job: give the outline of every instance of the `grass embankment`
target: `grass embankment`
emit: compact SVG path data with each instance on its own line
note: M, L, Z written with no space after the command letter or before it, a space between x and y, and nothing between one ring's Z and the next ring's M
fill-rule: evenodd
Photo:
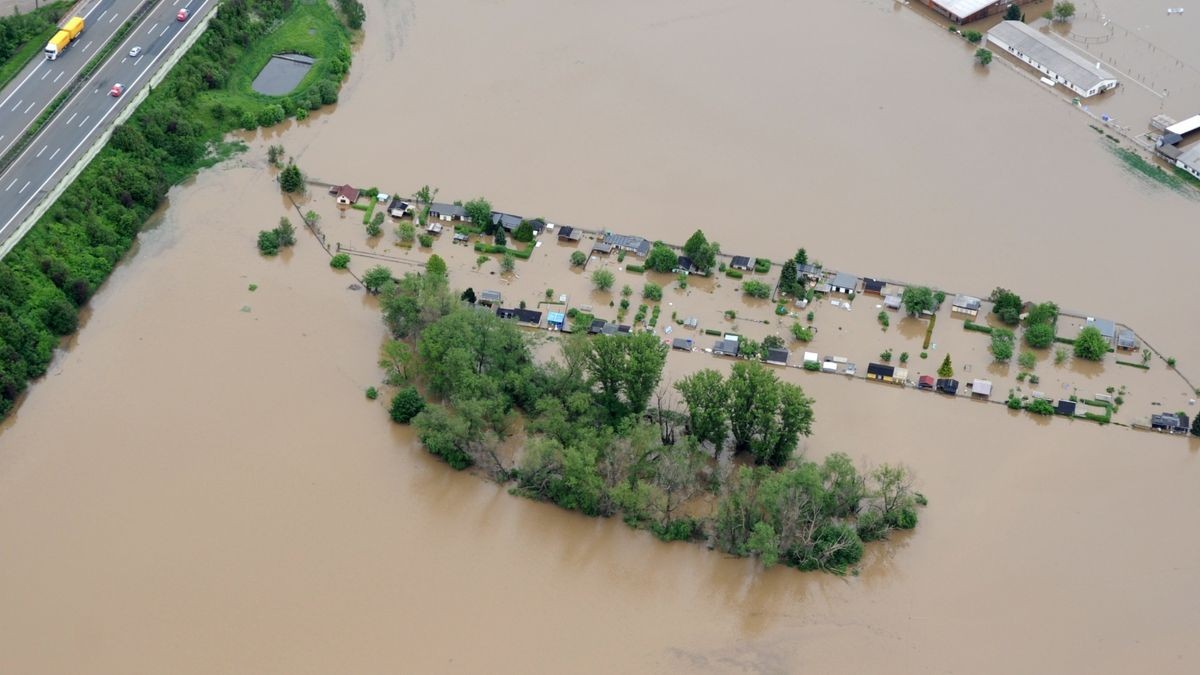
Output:
M298 100L306 105L319 107L331 88L334 98L348 66L349 34L331 11L315 11L316 5L295 4L286 9L282 0L248 0L223 3L208 29L124 125L115 129L110 141L0 265L0 417L6 415L29 381L44 374L60 337L76 331L79 310L128 251L142 225L161 202L170 186L210 163L223 135L250 120L281 119L285 106L299 113ZM310 79L289 97L250 98L233 73L255 57L259 44L270 41L274 33L298 23L305 34L313 25L307 17L324 17L318 34L338 35L345 60L332 58L320 71L326 79ZM241 100L235 109L224 101Z
M1200 196L1195 190L1200 188L1200 182L1190 175L1175 167L1168 171L1144 158L1141 154L1127 149L1113 147L1112 150L1116 155L1129 170L1161 185L1193 197Z
M68 0L60 0L40 7L32 12L0 18L0 88L6 86L23 68L30 60L39 55L58 29L58 22L72 5Z

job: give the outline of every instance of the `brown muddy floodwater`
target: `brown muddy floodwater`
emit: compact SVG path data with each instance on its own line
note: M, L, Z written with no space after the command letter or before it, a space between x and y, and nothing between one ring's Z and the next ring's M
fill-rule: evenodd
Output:
M1191 533L1200 502L1197 443L1080 423L1037 424L990 407L825 376L802 380L817 400L817 426L805 450L814 458L839 449L870 463L906 461L931 501L916 532L870 548L860 576L842 578L759 567L688 544L663 544L616 521L592 520L507 495L503 489L435 462L361 392L380 378L373 355L383 335L377 312L307 234L280 259L264 260L253 249L254 234L287 213L262 162L263 142L282 142L314 177L405 190L431 182L449 199L485 194L502 210L679 241L699 225L735 252L781 257L802 244L829 265L985 294L997 283L1130 324L1186 366L1200 362L1197 313L1181 310L1198 284L1196 202L1138 181L1115 162L1078 115L1006 69L978 72L966 52L915 14L891 3L594 2L370 2L368 32L338 110L286 131L263 134L250 153L175 190L163 219L98 295L79 337L0 430L0 673L792 672L1001 673L1025 672L1190 673L1200 661L1200 540ZM714 363L696 353L671 356L674 373Z

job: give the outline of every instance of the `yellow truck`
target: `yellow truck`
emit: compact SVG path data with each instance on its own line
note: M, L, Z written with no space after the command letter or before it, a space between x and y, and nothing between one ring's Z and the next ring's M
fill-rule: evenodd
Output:
M70 43L77 39L84 29L84 18L76 16L69 19L55 35L51 39L48 43L44 51L48 60L55 60Z

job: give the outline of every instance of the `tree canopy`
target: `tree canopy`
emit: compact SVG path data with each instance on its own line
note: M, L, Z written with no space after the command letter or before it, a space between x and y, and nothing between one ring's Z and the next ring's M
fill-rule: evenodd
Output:
M646 259L646 266L656 271L666 273L672 272L677 266L678 257L674 250L663 244L656 242L653 246Z
M917 316L926 311L931 311L935 305L935 300L934 293L930 288L921 286L908 287L903 291L901 299L907 313L911 316Z
M1080 332L1074 343L1074 355L1085 360L1101 361L1107 353L1109 348L1109 342L1095 326L1086 326Z
M719 245L715 242L709 242L703 232L698 228L683 246L684 254L688 256L696 269L706 274L716 266L716 257L719 252Z
M470 221L481 228L485 234L494 234L495 228L492 222L492 207L489 201L482 197L467 201L463 205L464 215Z

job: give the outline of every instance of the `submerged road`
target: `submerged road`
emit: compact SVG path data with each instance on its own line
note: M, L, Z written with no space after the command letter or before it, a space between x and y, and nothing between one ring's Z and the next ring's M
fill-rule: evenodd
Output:
M144 0L90 0L77 6L60 21L60 25L73 16L83 16L86 28L73 43L56 59L51 61L39 53L0 93L0 157L8 151L47 107L74 79L95 54L132 15Z
M163 59L179 41L179 37L188 33L205 12L216 6L216 0L161 0L128 35L113 53L63 106L10 166L0 176L0 247L5 244L25 218L65 172L86 153L91 144L105 129L161 64ZM70 58L82 65L102 42L98 38L89 50L74 51L79 44L74 45L55 61L42 61L52 66ZM128 2L130 6L125 15L115 13L114 28L124 22L123 18L141 4L141 0L99 0L100 6ZM0 108L0 116L7 128L12 101ZM123 84L124 90L120 97L111 97L110 91L114 84ZM190 17L182 23L176 20L177 11L187 8ZM129 57L129 51L136 46L143 50L138 57ZM0 149L8 147L8 138L2 138ZM90 26L80 39L85 44ZM33 73L42 72L36 65ZM41 79L39 75L25 80ZM64 76L60 84L70 79Z

